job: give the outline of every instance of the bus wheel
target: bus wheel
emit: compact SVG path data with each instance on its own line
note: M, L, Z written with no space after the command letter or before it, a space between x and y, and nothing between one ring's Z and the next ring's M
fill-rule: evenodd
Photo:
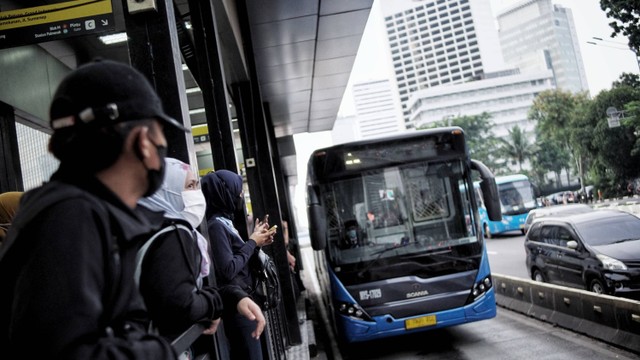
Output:
M485 224L484 227L484 232L485 238L490 239L492 238L492 235L489 229L488 224Z

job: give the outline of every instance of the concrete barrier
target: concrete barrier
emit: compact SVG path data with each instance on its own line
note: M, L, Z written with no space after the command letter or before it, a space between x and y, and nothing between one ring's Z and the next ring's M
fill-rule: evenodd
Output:
M573 289L500 274L492 274L496 293L496 302L500 306L603 341L635 353L640 354L640 302L628 299L605 295L599 295L583 290Z

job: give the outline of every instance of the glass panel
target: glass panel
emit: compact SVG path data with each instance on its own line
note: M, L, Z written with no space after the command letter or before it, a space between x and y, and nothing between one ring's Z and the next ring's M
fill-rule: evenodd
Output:
M354 263L417 254L427 254L438 249L450 251L452 247L478 242L474 229L473 213L463 173L463 166L460 161L445 163L422 163L401 167L392 167L363 173L361 177L342 180L324 186L324 201L328 221L329 253L335 265Z

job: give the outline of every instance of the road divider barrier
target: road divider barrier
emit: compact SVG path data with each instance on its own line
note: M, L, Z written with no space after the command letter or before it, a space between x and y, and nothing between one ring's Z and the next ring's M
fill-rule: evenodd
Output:
M588 291L563 287L494 273L492 275L495 288L497 305L582 334L592 337L632 352L640 354L640 301L636 301L607 295L599 295Z

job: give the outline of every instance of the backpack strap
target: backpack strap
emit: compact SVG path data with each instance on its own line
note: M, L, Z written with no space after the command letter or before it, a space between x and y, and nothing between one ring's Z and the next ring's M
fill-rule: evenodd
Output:
M135 259L136 265L134 275L134 280L137 287L139 288L142 265L145 256L148 250L153 243L159 236L168 232L176 230L181 229L190 233L193 231L186 226L181 224L175 223L163 228L154 234L138 251Z

